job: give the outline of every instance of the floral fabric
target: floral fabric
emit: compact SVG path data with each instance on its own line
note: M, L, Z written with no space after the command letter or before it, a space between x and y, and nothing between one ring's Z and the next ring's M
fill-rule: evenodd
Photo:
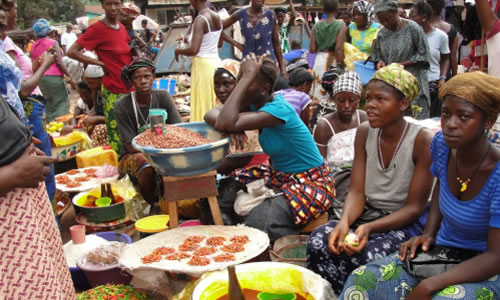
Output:
M116 94L112 93L106 89L104 85L102 87L102 97L104 114L106 118L106 124L109 144L112 148L120 156L125 153L120 138L117 127L117 122L114 115L114 106L115 102L121 98L125 94Z
M243 57L247 56L248 54L253 53L258 56L265 54L274 61L276 62L276 57L274 49L273 36L273 27L275 23L275 15L273 11L266 9L262 18L255 26L249 21L248 8L244 8L239 10L237 14L241 28L241 32L244 42Z

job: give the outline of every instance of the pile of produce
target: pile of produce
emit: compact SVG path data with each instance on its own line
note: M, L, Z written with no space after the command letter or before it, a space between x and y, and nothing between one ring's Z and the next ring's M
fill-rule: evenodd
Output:
M100 267L114 265L118 263L119 259L124 248L126 244L119 242L114 241L107 244L99 247L91 251L84 257L82 261L85 265L92 266Z
M106 285L99 286L92 289L84 292L77 295L77 300L100 300L110 299L138 300L146 300L151 298L145 294L145 293L130 286L122 285L123 284L117 285L108 284Z
M46 131L50 134L62 132L61 131L64 126L64 123L62 122L57 122L53 121L46 125Z
M204 137L200 134L196 132L180 127L173 125L166 125L166 134L157 134L150 130L146 130L137 137L136 142L141 146L147 146L161 149L164 148L172 149L173 148L181 148L198 146L206 144L213 142L213 140L208 139Z

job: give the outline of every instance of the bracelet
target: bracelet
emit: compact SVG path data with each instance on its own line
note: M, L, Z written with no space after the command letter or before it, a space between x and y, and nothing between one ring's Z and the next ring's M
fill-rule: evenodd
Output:
M443 79L446 80L447 77L445 76L441 76L440 75L439 80Z

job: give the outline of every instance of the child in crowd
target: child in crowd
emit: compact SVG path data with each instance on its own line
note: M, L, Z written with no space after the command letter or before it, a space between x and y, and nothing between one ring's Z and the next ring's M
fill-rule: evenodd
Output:
M309 71L304 68L300 68L300 67L290 72L289 76L289 80L288 84L290 88L285 89L278 91L289 104L291 104L306 126L308 126L309 120L311 99L309 93L311 90L314 79L313 75Z
M350 188L341 211L335 213L334 219L314 231L309 239L307 251L307 267L325 278L331 283L335 293L340 293L349 274L356 268L365 263L388 255L399 248L399 244L422 232L425 218L419 219L424 213L432 185L432 177L430 173L430 158L429 147L432 137L431 133L417 125L406 122L404 116L412 101L418 94L418 80L399 64L392 64L377 71L367 86L366 97L366 109L368 121L359 126L354 142L355 152ZM354 239L355 246L344 241L351 229L356 235Z

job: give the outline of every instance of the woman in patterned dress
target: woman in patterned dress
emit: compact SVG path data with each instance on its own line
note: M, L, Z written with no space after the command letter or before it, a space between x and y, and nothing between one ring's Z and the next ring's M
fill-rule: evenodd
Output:
M356 48L365 53L370 54L371 52L373 42L376 38L381 27L379 23L373 21L374 17L374 8L372 3L364 0L360 0L353 3L353 22L351 22L348 28L346 40L354 45Z

